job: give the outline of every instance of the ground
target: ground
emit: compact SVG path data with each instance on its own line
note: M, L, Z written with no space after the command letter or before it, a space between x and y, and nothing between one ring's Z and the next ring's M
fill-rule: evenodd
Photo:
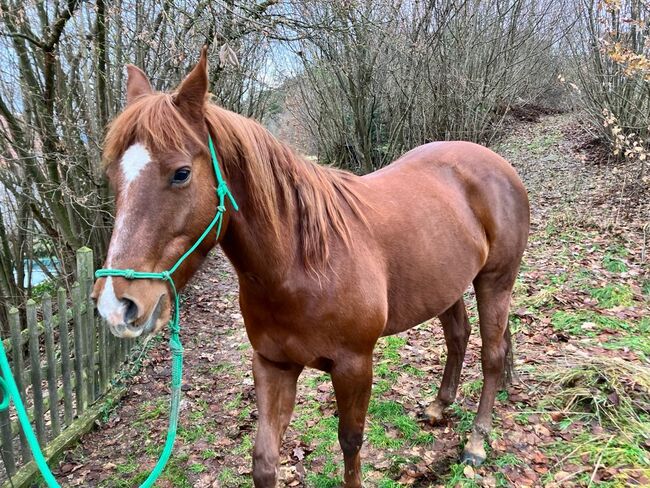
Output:
M400 335L381 339L375 353L375 378L362 455L365 487L432 486L621 486L650 484L650 377L648 368L650 333L648 253L650 202L647 183L636 181L624 167L617 171L596 161L575 115L557 115L515 125L495 148L516 166L531 193L532 231L513 302L511 320L516 346L517 382L499 394L486 465L476 469L456 463L476 409L481 386L480 347L475 308L468 293L473 331L458 399L450 409L447 423L431 428L420 417L424 407L433 400L442 374L445 351L441 327L435 319ZM220 253L214 253L185 293L182 310L182 339L185 346L185 370L180 428L174 455L158 486L175 487L251 487L251 452L256 421L250 350L237 304L237 284L231 268ZM151 470L163 445L168 415L169 352L165 340L159 340L142 362L144 368L131 380L127 396L100 424L60 460L56 475L67 486L136 487ZM281 449L281 486L322 488L340 485L342 458L336 439L336 405L328 375L307 370L300 379L297 408Z

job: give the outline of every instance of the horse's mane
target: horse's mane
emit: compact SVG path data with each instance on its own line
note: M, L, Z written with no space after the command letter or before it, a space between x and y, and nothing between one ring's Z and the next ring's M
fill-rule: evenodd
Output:
M351 173L323 166L300 157L257 122L207 102L205 116L227 178L235 169L242 172L247 189L247 197L254 212L275 234L279 240L288 215L296 215L303 263L307 269L317 271L325 265L329 257L331 237L338 237L348 246L350 241L350 233L345 210L364 220L359 209L360 198L350 183L355 177ZM140 98L126 108L110 125L105 139L104 164L111 164L135 141L141 142L152 150L167 151L185 151L189 139L205 147L207 142L198 140L196 133L176 108L171 94L155 93Z

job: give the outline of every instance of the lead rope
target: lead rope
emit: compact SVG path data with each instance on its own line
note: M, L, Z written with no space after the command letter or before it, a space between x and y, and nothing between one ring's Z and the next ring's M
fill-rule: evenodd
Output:
M179 335L180 331L180 300L172 276L189 255L193 253L211 231L216 227L216 237L220 236L225 209L225 200L227 196L234 210L239 211L238 206L221 173L216 152L211 137L208 135L208 143L217 185L216 191L219 203L214 218L198 239L176 262L169 270L161 272L142 272L129 269L100 269L95 272L95 278L110 277L121 277L129 280L138 279L156 279L168 282L173 295L174 313L169 325L170 329L170 339L169 344L172 355L172 363L169 425L164 448L155 466L140 488L151 488L163 471L172 453L177 432L182 378L183 350ZM17 388L2 342L0 340L0 367L3 378L0 378L0 388L3 392L3 398L0 404L0 410L8 409L10 398L14 402L19 420L36 463L49 488L60 488L45 460L38 442L31 427L27 413Z

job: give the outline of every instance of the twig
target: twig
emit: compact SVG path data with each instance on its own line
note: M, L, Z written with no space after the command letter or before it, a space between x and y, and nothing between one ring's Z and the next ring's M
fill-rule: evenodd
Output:
M612 227L613 228L615 228L617 223L621 208L623 204L623 198L626 186L628 176L626 172L623 182L619 198L619 204L617 208L616 213Z
M601 451L591 476L590 481L588 486L591 486L593 484L597 471L600 467L602 458L609 445L613 439L615 435L612 435L605 446Z
M564 482L569 480L583 473L589 469L587 468L582 468L565 477L555 481L560 487L563 482Z
M647 233L647 232L650 226L650 222L644 225L643 230L643 241L641 253L641 261L642 265L645 261L646 255Z

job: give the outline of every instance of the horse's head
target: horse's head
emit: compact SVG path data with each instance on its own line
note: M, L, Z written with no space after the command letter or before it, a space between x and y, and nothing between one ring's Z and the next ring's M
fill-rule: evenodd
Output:
M134 66L128 66L127 107L112 123L105 139L104 155L107 176L115 195L116 219L105 264L106 268L153 272L167 271L198 238L214 216L217 205L214 176L207 146L208 132L204 116L208 84L206 51L204 48L199 62L174 93L154 92L145 74ZM107 277L96 280L93 295L97 302L98 310L117 337L133 337L156 331L169 320L171 297L166 281L145 279L130 280L120 277ZM183 287L217 240L213 232L172 276L177 288Z

